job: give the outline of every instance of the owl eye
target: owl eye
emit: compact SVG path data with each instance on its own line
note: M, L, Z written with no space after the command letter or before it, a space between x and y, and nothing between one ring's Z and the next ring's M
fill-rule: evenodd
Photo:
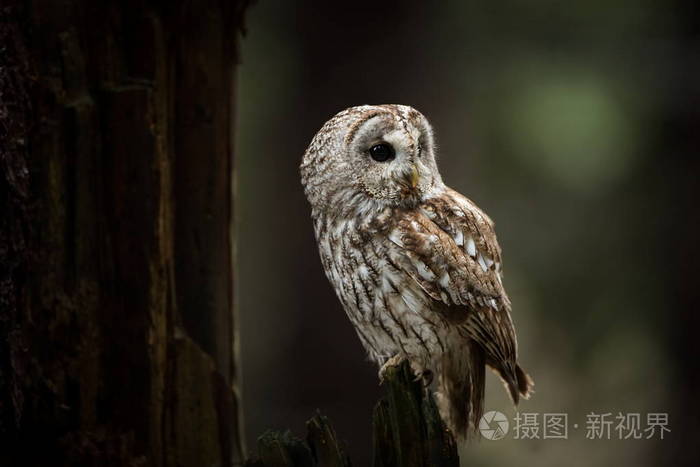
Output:
M369 149L370 156L376 161L380 162L384 162L395 157L395 153L394 148L389 144L385 143L381 143L373 146Z

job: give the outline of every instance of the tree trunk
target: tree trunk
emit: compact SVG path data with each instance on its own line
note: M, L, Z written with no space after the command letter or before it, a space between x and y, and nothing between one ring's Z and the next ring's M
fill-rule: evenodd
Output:
M233 312L232 221L233 136L235 47L245 2L208 0L159 2L67 0L24 0L0 10L0 150L0 208L4 214L0 224L0 440L0 465L96 465L192 466L240 464L243 455L237 378L235 316Z

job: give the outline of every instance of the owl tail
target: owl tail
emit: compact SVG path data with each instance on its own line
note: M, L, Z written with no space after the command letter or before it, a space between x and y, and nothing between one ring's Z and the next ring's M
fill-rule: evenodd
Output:
M443 354L438 383L437 397L440 411L443 419L452 432L458 437L467 438L470 432L476 432L482 415L484 402L485 370L485 353L481 346L473 340L470 339L468 343L460 348L454 348Z
M534 393L534 383L530 376L518 365L516 363L516 373L517 393L519 393L519 396L526 400L530 398L531 394ZM518 404L517 403L519 399L514 397L514 403ZM511 395L513 392L511 389Z
M529 399L530 395L535 391L533 389L534 383L530 377L519 365L515 364L505 365L499 362L492 362L487 357L487 363L501 379L513 403L517 405L520 399Z

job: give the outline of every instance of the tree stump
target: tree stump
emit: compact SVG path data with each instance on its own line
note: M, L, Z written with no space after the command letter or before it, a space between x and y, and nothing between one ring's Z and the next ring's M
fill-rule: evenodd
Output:
M406 361L386 370L384 382L385 394L375 406L373 416L374 467L459 467L458 451L454 438L441 419L432 394L424 388L421 380L417 380ZM350 460L345 453L345 446L339 439L328 418L319 413L307 422L307 436L305 441L294 436L288 431L284 433L267 431L258 440L258 457L248 461L247 467L346 467L351 465Z

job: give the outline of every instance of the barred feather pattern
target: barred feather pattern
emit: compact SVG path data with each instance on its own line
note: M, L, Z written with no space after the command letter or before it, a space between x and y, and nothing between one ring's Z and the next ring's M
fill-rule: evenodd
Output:
M355 107L342 112L328 122L314 138L301 164L302 183L311 205L315 233L324 270L371 360L381 366L394 356L408 359L417 375L432 374L442 416L449 427L458 435L466 436L470 428L476 429L483 409L485 370L487 364L501 377L514 403L531 393L532 381L517 363L517 343L511 315L511 304L503 287L501 253L491 219L470 200L444 185L437 169L432 129L423 115L408 106L385 105ZM378 164L366 155L366 146L388 140L396 152L395 160Z

